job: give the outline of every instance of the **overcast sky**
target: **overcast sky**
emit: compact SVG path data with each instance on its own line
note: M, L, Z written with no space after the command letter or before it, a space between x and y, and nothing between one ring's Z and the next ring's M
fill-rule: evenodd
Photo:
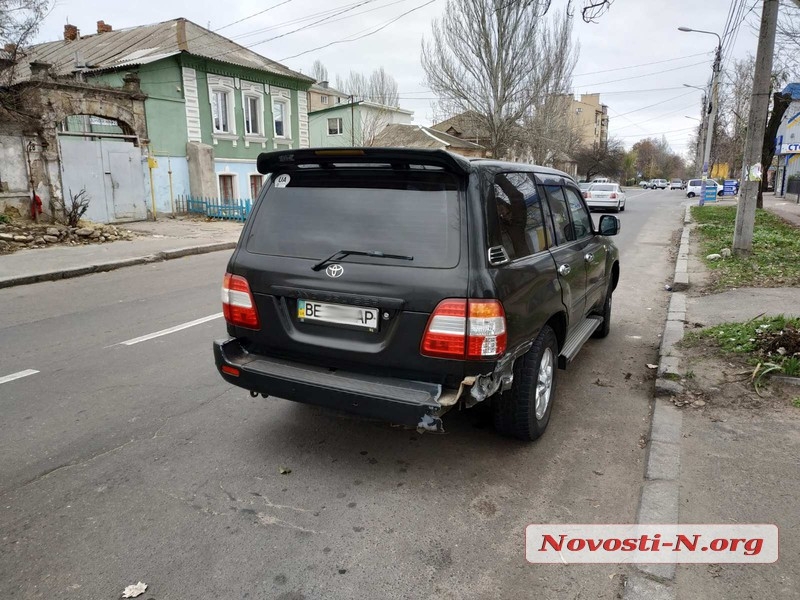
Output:
M427 91L419 58L422 36L430 36L430 23L443 12L446 0L244 0L228 1L196 0L190 3L174 0L139 0L135 2L109 2L105 0L60 0L44 24L37 41L49 41L62 38L64 24L69 21L86 33L95 33L97 19L122 28L183 17L210 28L270 58L308 74L315 57L327 66L331 81L353 69L367 73L382 65L398 80L402 106L415 111L415 123L430 124L432 93ZM683 87L683 83L703 87L709 79L716 40L714 36L677 31L679 25L723 33L731 0L615 0L609 12L602 16L597 24L587 24L576 17L573 35L580 45L580 56L574 77L575 93L601 92L601 101L609 106L611 136L617 136L629 147L641 137L665 135L673 149L683 155L696 122L684 116L700 116L701 91ZM728 57L739 58L755 52L756 36L748 23L743 24ZM381 31L353 42L335 44L294 58L289 58L331 42L361 35L388 23ZM553 0L553 10L565 7L567 0ZM327 21L308 28L309 23L328 17ZM245 18L273 6L277 7L252 18ZM747 19L753 23L758 16L754 10ZM393 19L412 9L417 9L391 23ZM331 13L355 7L335 17Z

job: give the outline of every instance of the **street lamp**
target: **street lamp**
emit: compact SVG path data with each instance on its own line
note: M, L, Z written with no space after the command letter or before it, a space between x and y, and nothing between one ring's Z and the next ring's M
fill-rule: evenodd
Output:
M704 108L704 118L706 113L708 113L708 121L705 139L702 172L702 180L701 191L699 199L699 205L704 205L706 183L709 168L711 145L715 120L717 112L718 98L719 77L721 69L721 57L722 41L720 35L712 31L699 30L682 26L677 29L683 32L693 32L717 36L718 41L713 66L713 74L711 86L711 98L707 112ZM685 84L688 87L696 87Z

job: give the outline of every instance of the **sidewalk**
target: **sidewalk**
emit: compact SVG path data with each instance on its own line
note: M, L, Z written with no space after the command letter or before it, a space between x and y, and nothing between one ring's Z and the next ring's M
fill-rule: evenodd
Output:
M800 598L800 563L789 558L800 555L800 518L797 510L800 487L796 466L800 463L800 410L785 398L800 398L800 387L777 383L762 397L755 392L750 377L752 369L701 348L682 348L678 344L685 330L731 322L744 322L762 315L800 316L800 288L742 288L701 295L708 270L698 256L697 242L685 234L690 288L684 293L674 293L662 344L658 378L665 377L659 393L673 397L656 397L648 458L639 512L639 522L717 523L722 524L771 523L779 526L780 560L774 564L712 564L638 565L638 572L631 577L625 595L626 600L702 598L706 600L743 600L753 598ZM763 207L800 227L800 205L770 195L765 197ZM725 199L718 204L734 205L735 201Z
M158 221L137 222L122 225L127 229L138 234L133 240L77 246L54 246L40 249L22 250L12 254L0 256L0 288L79 276L91 273L162 260L167 260L189 255L234 249L243 225L238 222L164 218Z

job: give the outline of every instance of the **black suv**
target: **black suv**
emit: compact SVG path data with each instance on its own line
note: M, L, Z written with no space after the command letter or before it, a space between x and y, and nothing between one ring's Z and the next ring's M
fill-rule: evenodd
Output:
M439 150L365 148L361 149L309 149L262 153L258 159L258 172L270 175L255 204L225 273L222 297L229 338L214 343L215 364L225 380L252 392L348 411L434 431L442 430L441 415L454 406L490 403L496 430L529 441L543 434L551 413L557 367L564 368L590 336L608 335L613 291L619 279L618 249L607 237L620 231L618 218L604 214L596 232L578 186L567 174L547 168L489 160L470 160Z

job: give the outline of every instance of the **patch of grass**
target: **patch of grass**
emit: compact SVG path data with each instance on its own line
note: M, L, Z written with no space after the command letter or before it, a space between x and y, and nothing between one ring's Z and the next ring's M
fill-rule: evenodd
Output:
M747 355L748 363L770 366L769 372L779 371L786 376L800 376L800 353L795 352L797 335L800 325L800 318L790 318L781 315L756 319L742 323L726 323L696 331L690 332L692 341L689 345L696 345L703 339L709 340L724 352Z
M745 257L734 256L716 261L705 261L705 256L719 252L724 248L732 248L736 211L736 206L721 206L707 205L692 207L692 215L699 225L700 250L703 259L713 275L713 286L717 289L736 287L777 287L800 286L800 261L790 258L800 256L800 229L788 223L779 217L764 210L756 210L752 255Z
M2 213L0 213L0 224L5 224L10 223L10 219L6 214Z
M792 399L792 403L794 407L799 408L800 408L800 397L796 397Z
M688 370L685 374L684 378L685 377L687 379L693 379L695 378L695 374L693 370Z

